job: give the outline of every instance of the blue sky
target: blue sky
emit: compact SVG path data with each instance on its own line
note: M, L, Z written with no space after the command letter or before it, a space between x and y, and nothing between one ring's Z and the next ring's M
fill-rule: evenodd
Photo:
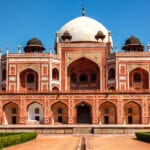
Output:
M112 36L115 47L116 45L120 50L126 39L132 35L137 36L145 47L146 48L147 44L150 43L150 0L0 0L0 48L5 54L7 46L10 50L10 52L17 52L17 48L19 44L23 47L26 45L27 41L33 37L37 37L42 41L47 53L50 48L54 49L54 44L55 34L63 25L72 19L76 17L81 16L81 7L84 2L86 12L86 16L91 17L97 20L103 24L106 28L112 32Z

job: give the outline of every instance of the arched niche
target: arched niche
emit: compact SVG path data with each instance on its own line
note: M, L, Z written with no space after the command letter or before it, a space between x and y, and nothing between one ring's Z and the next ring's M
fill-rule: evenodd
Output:
M44 113L43 115L44 111L43 106L40 104L36 102L33 103L31 103L28 107L28 111L27 109L28 113L28 122L32 124L33 122L33 124L36 123L41 123L41 125L44 121L44 115L43 117Z
M101 104L100 107L100 122L103 124L116 124L117 120L116 109L116 107L113 103L109 102L105 102Z
M3 106L4 116L4 124L8 124L6 125L13 124L19 124L19 107L16 103L10 102L11 103L7 103L7 104Z
M149 73L145 70L141 68L137 68L135 69L131 71L130 70L129 77L129 82L130 88L135 89L149 89Z
M55 103L51 106L52 116L52 123L55 124L67 124L68 122L68 109L67 105L61 102L57 102Z
M125 104L124 108L125 122L127 124L140 124L141 122L141 106L137 103L130 101L132 102L130 102L126 104Z
M21 72L19 78L20 76L20 90L24 91L29 90L38 90L38 73L37 72L33 70L28 68L29 69L26 69Z
M74 61L68 66L67 71L67 85L68 89L73 90L93 90L100 89L100 69L98 65L94 62L84 57L83 57L79 59Z

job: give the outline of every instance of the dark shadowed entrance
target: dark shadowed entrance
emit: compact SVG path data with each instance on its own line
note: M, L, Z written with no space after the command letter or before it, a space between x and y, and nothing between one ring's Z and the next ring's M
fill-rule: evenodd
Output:
M80 104L77 108L77 123L86 123L84 124L88 123L91 123L91 113L90 106L87 105L83 103L84 104Z

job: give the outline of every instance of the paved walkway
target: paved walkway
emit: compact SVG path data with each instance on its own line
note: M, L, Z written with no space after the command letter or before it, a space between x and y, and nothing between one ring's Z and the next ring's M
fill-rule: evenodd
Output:
M12 146L8 148L4 148L3 150L76 150L77 144L78 146L79 138L79 137L70 136L66 135L66 136L64 135L60 136L56 135L56 136L47 135L45 136L41 135L37 137L38 138L34 140L26 143L14 146Z
M87 137L87 139L89 147L90 150L150 150L150 144L148 143L141 142L135 139L135 137L131 136L123 136L115 135L117 136L111 135L103 135L105 136L101 136Z
M136 140L135 137L131 136L119 135L95 135L91 136L86 136L87 141L89 149L90 150L134 150L150 150L150 144L148 143L141 142ZM10 148L6 148L3 150L76 150L77 146L79 142L80 136L66 135L39 135L35 140L22 144L14 146L8 147Z

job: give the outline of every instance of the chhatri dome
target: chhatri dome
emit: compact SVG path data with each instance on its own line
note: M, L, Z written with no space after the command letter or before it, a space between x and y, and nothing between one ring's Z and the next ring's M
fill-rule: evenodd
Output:
M77 42L84 41L93 42L97 42L97 40L95 36L100 32L103 33L103 34L105 38L103 38L103 42L108 42L108 32L109 32L106 28L106 27L96 20L86 16L83 16L86 14L83 11L83 7L82 10L82 16L76 18L70 21L60 28L62 29L59 30L60 38L60 42L63 41L64 34L66 38L67 33L68 34L68 38L70 42ZM112 40L110 36L110 40L112 43Z

